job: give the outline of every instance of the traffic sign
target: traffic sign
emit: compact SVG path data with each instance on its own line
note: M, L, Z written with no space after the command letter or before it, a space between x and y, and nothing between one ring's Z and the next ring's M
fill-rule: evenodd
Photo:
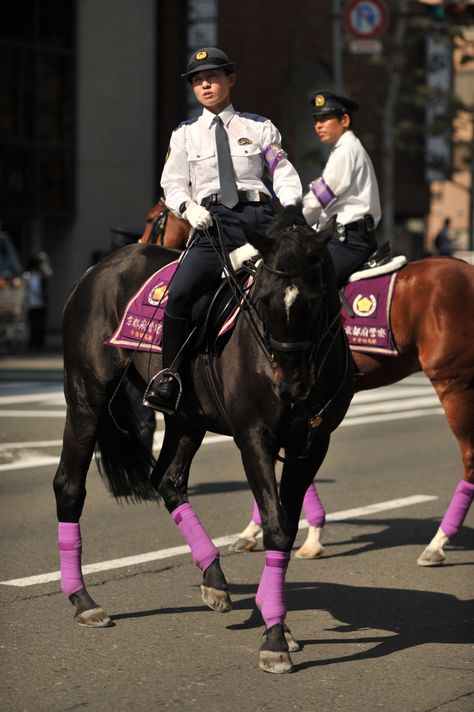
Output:
M381 37L387 28L389 15L388 10L383 0L349 0L344 7L343 14L343 18L346 29L355 38L361 40L372 40Z

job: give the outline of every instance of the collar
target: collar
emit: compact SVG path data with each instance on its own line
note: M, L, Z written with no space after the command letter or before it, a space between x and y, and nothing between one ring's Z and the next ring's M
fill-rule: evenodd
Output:
M230 121L235 114L235 111L231 103L225 109L218 114L222 120L224 125L227 126ZM208 110L209 109L203 108L202 119L205 124L207 128L211 128L215 119L216 115Z
M333 148L335 149L346 143L354 138L353 130L349 129L346 131L341 135L336 143Z

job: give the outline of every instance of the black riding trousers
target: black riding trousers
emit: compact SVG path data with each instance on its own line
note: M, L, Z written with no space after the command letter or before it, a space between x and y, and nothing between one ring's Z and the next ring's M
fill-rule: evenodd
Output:
M197 232L189 251L182 260L173 278L170 286L166 312L174 317L190 318L193 306L202 294L220 281L223 267L221 249L215 225L210 227L211 240L202 232ZM233 210L220 205L210 206L210 212L219 219L222 238L225 249L229 252L243 245L247 241L240 221L265 234L275 214L270 204L262 203L238 204Z
M377 248L377 242L374 232L359 232L355 230L346 230L346 241L340 241L337 235L333 235L330 240L327 247L334 264L336 275L337 286L340 288L347 282L348 277L360 267Z

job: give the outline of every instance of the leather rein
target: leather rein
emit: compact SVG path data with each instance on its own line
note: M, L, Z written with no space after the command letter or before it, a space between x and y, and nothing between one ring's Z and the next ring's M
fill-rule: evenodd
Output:
M310 351L309 358L312 350L317 354L323 342L329 337L329 343L319 364L316 381L320 378L324 366L335 343L342 330L339 310L328 324L327 307L324 311L325 317L322 329L318 327L323 318L323 312L319 322L315 324L312 337L305 340L292 342L282 342L273 338L269 332L251 297L257 285L259 277L264 270L279 278L286 279L304 276L318 270L321 274L321 267L320 263L305 270L291 271L278 270L268 266L263 261L257 269L246 266L249 272L254 274L254 282L249 294L238 288L241 300L241 314L247 321L269 363L274 367L274 352L294 353L300 351ZM313 429L320 425L324 414L338 396L345 384L349 362L349 350L346 343L344 373L336 391L315 414L308 416L308 432L307 441L301 453L295 457L282 457L277 454L276 459L284 463L305 459L311 445ZM218 410L232 430L231 423L227 414L224 403L221 397L222 387L216 373L210 353L206 349L204 371ZM314 332L321 334L322 330L322 334L317 345ZM255 315L263 327L263 333L261 328L256 322ZM323 296L327 292L324 285Z

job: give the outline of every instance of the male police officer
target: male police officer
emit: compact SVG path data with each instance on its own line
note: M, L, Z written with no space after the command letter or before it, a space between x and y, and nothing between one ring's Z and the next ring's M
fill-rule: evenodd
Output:
M310 184L308 193L304 196L303 211L308 222L322 228L332 217L336 216L336 231L328 245L335 267L338 286L343 286L350 274L363 264L377 246L374 230L382 216L377 181L371 160L366 151L351 129L352 114L360 107L356 102L327 90L317 90L312 93L310 101L314 120L314 130L320 141L333 147L321 176Z
M294 204L303 196L299 177L282 148L280 134L271 121L261 116L236 112L230 102L231 90L236 81L235 67L224 52L216 48L207 47L197 51L192 55L187 72L181 75L191 83L197 100L204 107L201 115L180 125L172 134L170 147L161 180L167 206L187 219L197 232L189 250L182 260L170 286L163 325L163 371L152 380L145 394L144 404L167 413L175 412L180 391L180 384L176 373L181 351L190 333L191 308L198 298L211 286L218 283L222 269L216 250L218 243L214 218L218 218L225 249L230 251L246 243L241 223L245 223L262 232L266 231L274 216L269 190L263 179L265 174L273 183L273 189L283 206Z

